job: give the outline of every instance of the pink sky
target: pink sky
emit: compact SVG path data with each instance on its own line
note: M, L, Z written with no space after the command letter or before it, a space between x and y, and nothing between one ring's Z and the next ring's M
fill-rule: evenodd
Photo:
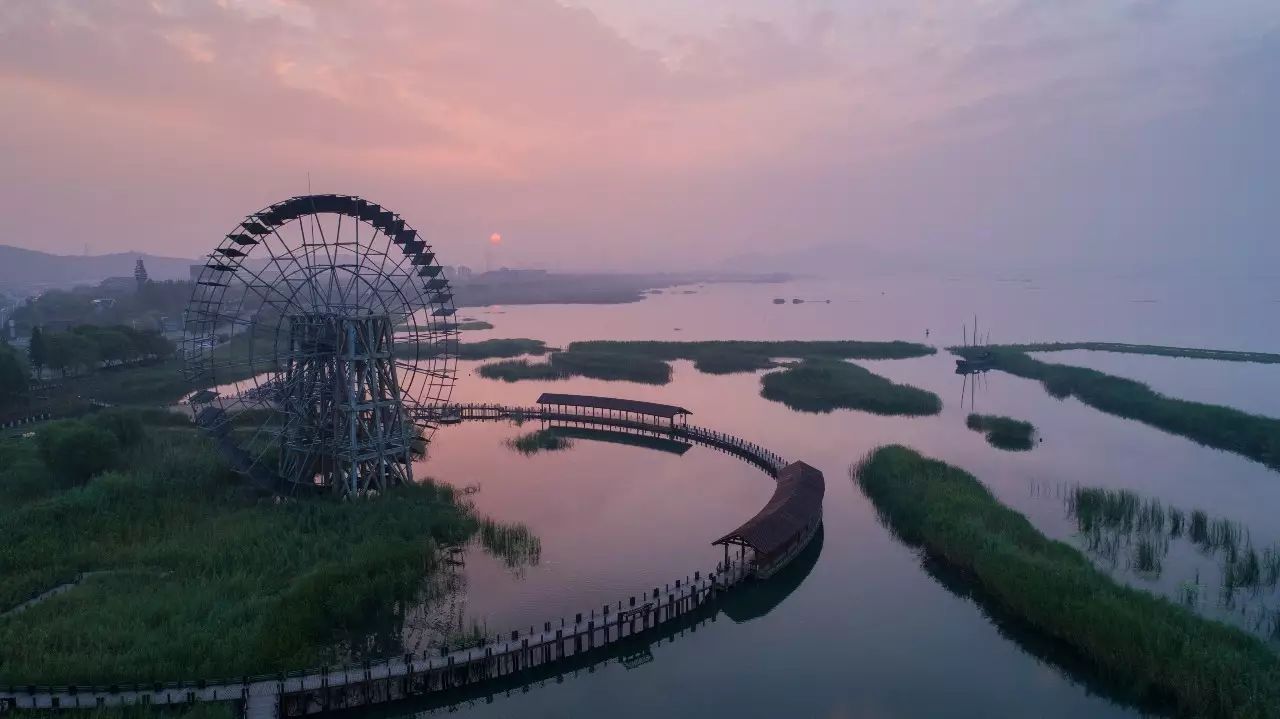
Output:
M245 213L308 189L364 195L402 213L454 261L477 264L492 232L502 233L507 262L558 267L714 266L724 257L810 246L865 248L870 253L964 257L974 252L1011 251L1030 264L1074 261L1083 253L1137 262L1154 255L1192 262L1204 254L1261 257L1275 245L1278 142L1270 128L1280 106L1280 9L1274 2L1162 0L992 0L970 3L931 0L634 2L623 0L365 0L11 0L0 5L0 243L66 253L136 250L183 256L200 255Z

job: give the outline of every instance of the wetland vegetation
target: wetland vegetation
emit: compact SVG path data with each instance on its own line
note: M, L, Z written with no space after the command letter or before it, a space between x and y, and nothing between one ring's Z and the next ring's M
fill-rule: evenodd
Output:
M1043 362L1020 351L998 347L956 347L950 351L967 359L975 359L988 350L987 360L995 368L1017 376L1039 381L1050 395L1058 398L1075 397L1085 404L1107 413L1142 422L1167 432L1183 436L1204 445L1237 453L1280 470L1280 420L1248 413L1228 407L1176 399L1157 393L1144 383L1089 369Z
M808 412L828 412L838 409L855 409L883 415L900 415L917 416L938 414L941 410L941 401L936 394L914 387L894 382L852 363L833 359L807 359L801 362L763 376L761 395L767 399L783 403L791 409Z
M1077 350L1084 350L1143 355L1271 364L1280 363L1280 354L1270 353L1223 350L1107 342L1062 342L1058 343L1039 343L995 345L991 348L1025 353L1032 352L1051 352Z
M401 487L356 503L324 499L279 502L260 494L227 469L213 445L180 416L162 412L140 413L120 411L76 421L36 427L37 437L0 442L0 613L52 588L81 580L70 590L0 619L0 683L98 683L172 680L281 671L395 651L406 608L430 600L432 576L440 569L439 548L461 544L487 530L486 547L522 546L517 563L537 554L523 531L480 522L453 489L429 482ZM91 467L59 464L65 438L76 436L114 445L110 460Z
M526 359L518 359L489 363L480 366L477 371L482 377L510 382L525 380L560 380L578 377L659 385L668 383L671 378L671 367L664 362L643 357L597 352L566 352L552 352L546 362L533 362Z
M1247 528L1225 518L1213 517L1203 510L1187 510L1162 504L1158 499L1144 499L1130 490L1072 486L1059 493L1069 516L1075 521L1078 538L1085 551L1113 569L1122 566L1142 578L1153 579L1161 576L1171 549L1195 550L1186 556L1208 559L1215 567L1197 567L1193 573L1182 565L1187 575L1178 585L1176 600L1191 609L1227 609L1240 624L1270 641L1280 640L1280 614L1277 610L1275 591L1280 585L1280 545L1256 547Z
M966 417L966 426L971 429L983 433L988 443L997 448L1009 451L1026 451L1032 449L1035 430L1034 425L1028 422L1002 416L971 413Z
M570 352L597 352L645 357L666 362L677 360L691 360L699 371L711 374L722 374L754 371L774 367L777 358L829 358L870 360L911 358L933 354L936 350L925 345L902 341L880 342L848 341L697 341L687 342L665 341L581 341L572 343L566 348Z
M565 450L571 448L572 441L558 432L547 429L539 429L511 438L506 441L507 446L524 455L532 455L544 452Z
M1084 555L1069 545L1046 538L1021 515L1000 504L972 475L899 445L877 449L850 470L885 525L907 544L921 548L928 559L952 568L971 581L998 610L1013 616L1046 637L1069 647L1081 660L1132 689L1138 696L1173 705L1180 715L1214 717L1280 717L1280 656L1247 632L1198 616L1184 607L1141 590L1120 585L1092 566Z

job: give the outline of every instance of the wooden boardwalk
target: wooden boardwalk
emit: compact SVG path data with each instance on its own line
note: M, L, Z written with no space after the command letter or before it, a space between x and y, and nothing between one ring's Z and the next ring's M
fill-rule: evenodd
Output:
M726 553L726 563L707 576L699 572L661 588L656 587L572 618L543 623L543 627L487 639L483 644L445 653L407 654L354 666L297 671L277 675L167 683L85 687L0 686L0 709L56 710L149 705L161 706L211 702L234 702L247 719L280 719L372 705L416 697L479 696L490 687L512 684L527 677L550 676L565 667L589 666L603 648L628 643L646 647L646 639L709 615L722 595L753 576L752 564L732 561ZM600 428L709 446L744 459L776 478L788 463L781 456L746 440L697 426L646 421L644 417L602 414L548 406L522 407L493 404L462 404L420 411L416 419L432 421L535 419L551 424ZM789 561L812 539L813 531L784 560Z
M120 685L109 687L0 687L0 709L51 710L135 706L162 706L212 702L234 702L248 719L276 719L339 710L457 690L507 677L547 670L555 663L580 661L593 651L641 637L708 608L721 594L749 577L749 569L738 564L717 575L702 576L651 590L567 621L546 622L540 631L513 632L503 639L441 655L410 654L355 666L327 668L270 676L150 685Z
M458 404L420 410L417 420L437 421L449 417L464 421L495 421L513 419L534 420L592 427L605 427L621 431L685 441L718 449L737 456L755 465L774 477L788 462L778 454L759 445L726 433L692 425L671 425L639 419L634 417L605 416L597 413L559 410L541 406L519 406L478 403L474 404Z

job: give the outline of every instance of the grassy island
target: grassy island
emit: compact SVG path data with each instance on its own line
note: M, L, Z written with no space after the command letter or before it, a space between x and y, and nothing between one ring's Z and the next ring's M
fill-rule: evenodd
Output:
M508 360L481 365L478 369L479 374L486 378L512 382L524 380L557 380L580 377L616 381L628 381L647 384L667 384L671 378L671 367L664 362L643 357L599 352L576 352L555 352L550 355L547 362L532 362L526 359Z
M700 371L712 374L756 371L773 367L775 358L827 358L872 360L913 358L933 354L936 350L925 345L902 341L880 342L845 341L701 341L687 342L665 341L581 341L571 343L566 350L573 352L604 352L613 354L639 356L664 361L691 360Z
M1043 362L1015 349L997 346L988 348L952 348L952 352L966 358L977 358L982 351L989 351L989 361L993 368L1018 376L1039 381L1051 395L1060 398L1074 396L1085 404L1107 413L1142 422L1167 432L1183 436L1204 445L1237 453L1275 468L1280 468L1280 420L1248 413L1228 407L1171 398L1153 391L1144 383L1089 369Z
M836 409L856 409L884 415L933 415L941 411L941 400L933 393L907 385L898 384L856 365L839 360L821 359L809 359L782 370L763 375L761 396L782 403L795 410L811 412L829 412Z
M437 595L438 548L468 541L482 525L450 487L423 482L353 503L321 498L279 502L258 493L226 468L214 447L181 415L119 412L35 427L36 438L0 440L0 684L76 684L182 680L289 670L395 652L406 608ZM61 587L69 590L22 608L29 599Z
M997 448L1012 451L1026 451L1032 448L1035 429L1031 423L1002 416L971 413L966 417L966 424L970 429L984 433L988 443Z
M1083 350L1116 353L1240 362L1271 364L1280 363L1280 354L1270 353L1238 351L1107 342L1068 342L1066 343L1041 343L1000 345L994 346L1000 349L1019 352L1052 352L1076 350Z
M897 359L924 356L934 353L934 348L910 342L803 341L754 342L748 341L670 342L666 341L582 341L570 343L564 351L554 352L546 363L536 363L523 360L489 363L478 368L482 376L506 381L563 379L573 377L629 381L650 384L666 384L671 378L670 361L691 360L699 371L710 374L725 374L756 371L778 367L777 358L846 359Z
M1145 698L1174 705L1180 715L1212 717L1280 717L1280 657L1261 641L1240 630L1202 617L1165 599L1118 584L1092 566L1084 555L1069 545L1046 538L1021 515L1001 505L975 478L959 469L922 456L904 446L888 446L874 451L851 471L884 522L904 542L923 549L927 557L965 575L1000 612L1017 617L1036 632L1066 646L1101 674L1110 676Z

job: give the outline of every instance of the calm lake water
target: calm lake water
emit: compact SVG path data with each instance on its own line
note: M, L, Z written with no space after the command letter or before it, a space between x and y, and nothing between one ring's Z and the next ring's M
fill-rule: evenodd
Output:
M662 387L586 380L504 383L475 376L475 363L462 363L454 400L529 404L544 390L610 395L678 404L693 410L692 422L748 439L821 468L827 480L823 542L769 597L655 646L644 662L613 663L497 696L445 708L465 716L738 716L742 717L1133 716L1142 713L1075 668L1069 658L982 610L961 583L922 565L920 556L891 537L847 473L849 466L878 445L898 442L965 468L1049 535L1082 544L1063 498L1074 486L1126 489L1171 506L1237 522L1258 550L1280 541L1280 475L1254 462L1047 395L1037 383L998 373L983 374L976 386L953 372L953 358L942 353L919 359L861 363L874 372L939 393L945 409L933 418L886 418L860 412L798 413L759 397L759 373L710 377L676 361L673 382ZM720 555L709 543L757 511L772 493L773 480L740 460L699 446L681 455L578 438L569 449L523 457L506 442L537 424L468 423L440 430L418 474L477 491L470 495L481 514L526 525L542 542L537 563L512 566L481 551L468 551L451 612L493 633L580 613L714 566ZM1280 351L1269 323L1280 293L1265 284L1239 283L1212 295L1121 280L1071 288L1011 278L1005 281L803 283L675 288L631 305L468 308L461 314L493 322L495 330L468 333L466 338L529 337L559 344L581 339L898 339L956 344L975 311L992 341L1105 340ZM1149 381L1159 392L1276 415L1280 407L1257 388L1279 386L1280 367L1079 352L1046 357ZM1171 541L1159 577L1132 571L1126 549L1096 561L1120 580L1174 597L1198 573L1205 588L1196 608L1247 627L1280 603L1269 589L1224 602L1215 588L1218 559L1183 542ZM977 410L1030 420L1042 438L1029 453L1000 452L963 424L973 405Z

